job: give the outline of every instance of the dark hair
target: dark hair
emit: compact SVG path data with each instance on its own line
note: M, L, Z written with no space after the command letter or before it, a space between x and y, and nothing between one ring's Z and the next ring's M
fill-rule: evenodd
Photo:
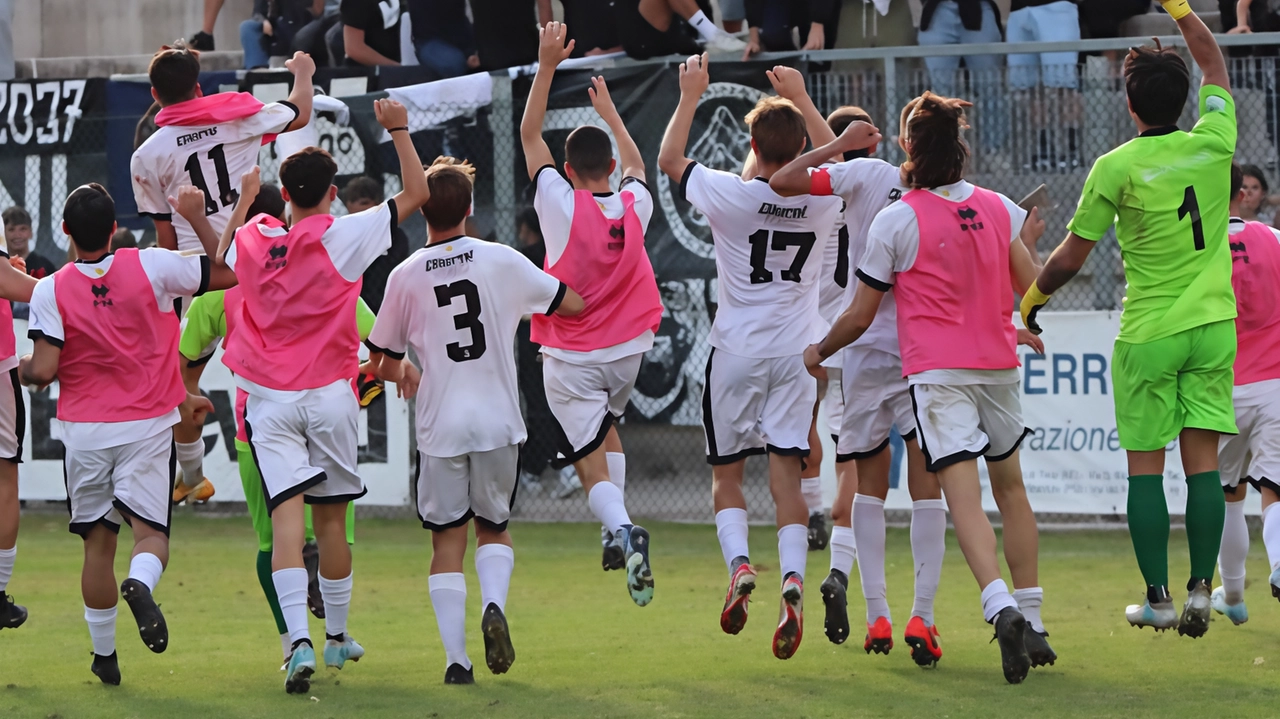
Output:
M767 96L761 98L745 118L761 161L773 164L785 164L795 159L803 151L807 138L805 123L802 114L791 101L779 97Z
M960 131L965 125L964 108L971 104L963 100L942 97L927 90L923 95L909 102L903 110L904 135L908 150L908 160L901 165L901 174L904 185L913 188L931 188L951 184L963 179L965 166L969 157L969 149Z
M1262 169L1256 165L1252 164L1243 164L1239 166L1242 176L1242 183L1244 177L1252 177L1258 180L1264 194L1269 192L1269 184ZM1234 192L1232 196L1234 199Z
M337 173L337 166L330 154L322 148L312 146L302 149L285 159L280 166L279 177L284 188L290 196L290 202L300 208L307 209L315 207L325 199Z
M1241 191L1245 174L1241 165L1233 162L1231 166L1230 185L1230 201L1235 203Z
M154 54L148 69L148 76L160 104L167 106L193 98L197 87L200 70L199 53L180 40L171 47L166 47Z
M22 206L14 206L4 210L0 215L0 220L2 220L4 226L17 225L32 225L32 219L29 213Z
M87 252L94 252L107 248L115 225L115 205L107 190L99 183L90 183L76 188L67 198L64 206L63 219L68 233L77 247Z
M110 248L113 252L120 249L129 248L137 248L138 244L134 235L129 229L121 227L111 236L110 243Z
M1127 96L1132 110L1143 123L1153 127L1175 125L1187 101L1190 84L1190 74L1185 62L1175 49L1161 47L1158 40L1155 47L1140 47L1131 49L1124 62L1123 71Z
M357 200L368 200L376 204L381 203L384 199L384 193L382 184L374 178L366 176L361 176L350 179L339 195L344 205L348 205Z
M446 156L440 156L425 170L430 194L430 198L421 210L431 228L442 230L453 228L463 223L471 210L474 169L469 163Z
M162 108L160 102L153 102L146 112L139 120L135 127L134 140L134 149L139 148L158 129L154 119Z
M570 133L565 142L566 162L580 178L587 180L598 180L608 175L613 157L612 145L608 133L598 127L591 125L585 125L579 127Z
M517 228L521 225L527 226L541 237L542 233L538 216L534 207L526 207L517 214Z
M833 132L838 136L853 123L858 121L871 123L872 119L866 111L856 106L842 106L831 113L827 118L827 123ZM850 150L843 153L843 160L849 160L859 158L870 157L870 152L868 148L858 150Z
M248 211L247 218L251 218L261 214L266 214L272 217L282 219L285 212L286 204L283 199L279 188L273 184L262 184Z

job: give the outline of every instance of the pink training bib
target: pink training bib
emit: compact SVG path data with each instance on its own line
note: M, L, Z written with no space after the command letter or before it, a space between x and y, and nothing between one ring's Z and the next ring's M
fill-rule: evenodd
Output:
M1259 222L1247 222L1243 231L1229 237L1233 263L1232 282L1238 310L1236 322L1238 348L1234 368L1235 376L1234 383L1238 386L1280 377L1280 242L1269 227Z

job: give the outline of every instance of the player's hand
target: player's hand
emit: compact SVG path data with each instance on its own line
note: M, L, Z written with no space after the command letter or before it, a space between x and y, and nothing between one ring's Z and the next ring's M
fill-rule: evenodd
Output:
M1045 349L1044 343L1037 335L1026 329L1017 329L1017 344L1035 349L1038 354L1043 354Z
M214 407L211 401L202 395L194 394L188 394L186 399L179 407L183 422L193 424L197 426L203 426L207 415L214 412Z
M870 123L862 121L855 121L848 125L838 138L842 152L867 149L874 146L883 140L881 133L875 126Z
M539 28L539 66L554 70L561 62L569 58L575 45L575 40L569 40L566 46L567 29L564 23L552 21Z
M741 59L744 62L749 60L754 56L762 52L762 47L757 35L753 33L748 38Z
M807 41L801 49L805 51L818 50L823 50L825 45L825 28L821 23L815 22L811 23Z
M418 391L422 378L420 370L406 359L403 362L403 373L400 381L396 383L398 397L408 400L414 398Z
M34 391L44 391L50 385L37 385L28 383L24 379L28 373L28 368L32 361L32 356L28 354L21 357L19 361L18 372L19 378L23 385Z
M9 258L9 262L12 267L26 274L27 270L25 259L16 255Z
M1038 312L1049 302L1050 296L1042 293L1034 281L1020 301L1020 312L1023 323L1029 332L1035 335L1041 334L1043 330L1038 323Z
M205 217L205 195L203 190L191 185L182 185L178 189L176 198L172 196L168 197L168 202L175 212L190 222L198 218Z
M1036 248L1036 244L1045 231L1046 225L1045 221L1040 217L1038 206L1032 208L1028 213L1020 233L1020 239L1028 249L1034 251Z
M679 85L682 96L699 97L706 91L709 85L708 55L704 54L691 56L679 66Z
M252 169L242 175L241 180L241 185L239 202L252 204L260 189L260 168L255 165Z
M285 67L296 77L310 77L314 75L316 68L314 61L308 53L297 51L290 59L285 62Z
M823 360L818 349L818 344L812 344L805 349L803 356L804 362L809 373L817 379L825 381L829 378L826 369L821 364Z
M374 104L375 117L384 129L389 130L408 126L408 115L407 108L398 101L388 98L376 100Z
M592 87L587 88L594 109L600 117L607 120L619 114L611 98L605 79L601 76L591 78Z
M803 75L795 68L779 65L765 73L777 94L782 98L794 101L800 98L807 96L807 92Z

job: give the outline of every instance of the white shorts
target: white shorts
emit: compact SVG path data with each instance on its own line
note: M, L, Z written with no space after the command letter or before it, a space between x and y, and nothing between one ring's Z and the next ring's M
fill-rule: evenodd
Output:
M434 531L440 531L464 525L474 517L477 522L494 531L500 532L506 529L517 485L520 445L511 445L487 451L474 452L454 457L435 457L419 452L416 482L418 514L424 528Z
M357 472L357 426L359 405L351 386L344 382L308 391L302 400L289 403L277 402L249 394L245 409L245 428L253 458L261 477L269 513L285 501L303 493L308 504L340 503L355 500L367 492Z
M65 449L64 470L70 516L69 530L84 538L96 524L101 524L118 533L122 518L131 525L134 518L168 536L169 532L176 461L172 432L167 428L151 437L106 449L85 450Z
M707 462L712 465L731 464L751 455L768 453L805 457L809 454L809 433L817 396L817 381L805 368L802 355L774 358L746 358L712 348L707 364L703 395L703 421L707 450Z
M560 450L566 464L578 461L600 447L614 421L623 415L638 375L643 353L639 353L610 362L597 364L576 364L542 354L544 387L548 404L560 428Z
M1236 388L1234 393L1235 413L1239 434L1221 436L1219 447L1219 466L1222 483L1225 488L1235 488L1242 479L1260 490L1264 485L1280 494L1280 380L1269 380Z
M906 441L915 437L916 427L907 381L902 375L901 359L892 353L872 348L851 347L844 350L844 412L837 447L837 462L845 462L872 457L889 447L891 431L895 426Z
M838 367L827 367L828 378L825 395L820 399L825 405L828 432L834 441L838 441L844 410L842 378L842 369Z
M24 396L18 377L17 368L9 371L10 383L5 383L0 379L0 459L14 463L21 463L26 426L26 412Z
M1018 383L987 385L946 385L918 384L910 387L910 394L919 431L920 447L924 454L928 471L935 472L954 464L979 457L992 461L1002 461L1013 454L1030 431L1023 425Z

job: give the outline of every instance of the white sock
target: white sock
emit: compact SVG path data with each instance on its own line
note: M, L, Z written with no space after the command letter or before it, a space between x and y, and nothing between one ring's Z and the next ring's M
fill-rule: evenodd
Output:
M465 628L466 590L465 576L461 573L443 573L429 575L429 590L431 602L436 618L438 628L446 654L446 668L453 664L459 664L468 669L473 666L466 653Z
M799 575L802 580L805 574L808 552L808 529L806 525L800 524L790 524L779 528L777 532L780 567L780 573L782 578L793 572Z
M887 599L885 572L885 533L884 500L871 496L856 493L853 504L853 529L859 556L858 567L863 594L866 602L866 622L872 625L880 616L892 621Z
M626 463L625 454L618 452L606 452L606 460L610 483L616 486L619 490L625 494L625 479Z
M709 41L715 38L718 31L718 29L702 10L698 10L690 17L688 21L699 34L704 41Z
M1015 589L1012 596L1020 611L1024 616L1032 629L1038 632L1045 632L1041 617L1041 607L1043 599L1043 589L1039 587Z
M1262 517L1262 531L1264 543L1272 571L1280 566L1280 503L1273 503L1263 510Z
M837 525L832 528L829 544L831 558L830 569L842 571L847 577L851 574L856 557L856 549L855 534L853 529Z
M94 654L101 656L109 656L115 652L115 632L117 613L117 607L112 607L108 609L96 609L85 606L85 620L88 626Z
M991 623L999 612L1008 607L1018 608L1018 604L1009 592L1006 584L1003 579L996 579L983 589L981 593L984 620Z
M283 658L287 661L292 652L292 643L288 633L279 635L282 644Z
M910 534L913 559L915 567L915 594L912 616L919 616L929 625L934 624L933 609L945 552L946 504L943 499L913 501Z
M190 488L194 488L203 478L203 459L205 446L202 438L194 442L188 443L175 442L177 460L183 473L183 482Z
M342 637L346 634L348 617L353 583L353 573L342 579L329 579L319 575L319 584L325 608L325 617L326 637Z
M592 511L605 527L615 533L625 525L632 524L626 509L622 490L611 482L600 482L592 487L588 495L589 505Z
M17 552L16 545L8 549L0 549L0 592L5 592L8 584L11 578Z
M1242 601L1246 574L1246 563L1250 540L1244 514L1244 502L1226 502L1224 527L1221 540L1218 564L1227 603L1234 605Z
M804 498L810 515L818 514L822 513L824 509L823 505L821 481L820 477L801 478L801 491Z
M159 558L153 554L144 552L138 554L131 559L128 577L143 582L153 594L163 573L164 568Z
M493 543L477 547L474 558L482 596L482 607L487 608L490 603L496 604L500 610L504 611L514 564L514 553L512 547L501 544Z
M747 511L739 508L729 508L717 512L715 516L718 537L723 557L726 567L732 570L732 561L738 557L749 557Z
M282 614L285 620L291 644L303 639L310 641L308 624L307 593L308 579L306 569L300 567L273 571L272 576Z

